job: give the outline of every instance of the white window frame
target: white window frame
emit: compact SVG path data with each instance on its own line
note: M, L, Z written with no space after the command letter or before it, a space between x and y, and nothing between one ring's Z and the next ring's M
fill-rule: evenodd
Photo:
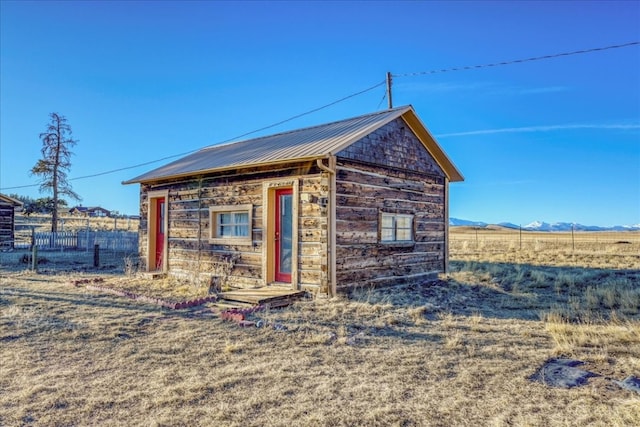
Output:
M414 215L410 214L401 214L382 212L381 211L379 221L379 241L382 243L413 243L415 231L414 228ZM409 232L409 239L403 239L401 241L398 237L398 230ZM405 227L399 227L399 223L402 223L404 219L408 219L409 225ZM385 219L390 220L391 226L385 226ZM390 237L385 236L387 230L391 230Z
M249 204L243 205L212 206L209 208L210 226L210 230L209 243L216 244L243 245L251 245L252 243L253 205ZM228 213L234 214L239 213L248 215L247 232L247 236L226 235L224 236L220 234L219 221L220 214L230 214ZM245 225L243 224L231 224L234 228L238 225Z

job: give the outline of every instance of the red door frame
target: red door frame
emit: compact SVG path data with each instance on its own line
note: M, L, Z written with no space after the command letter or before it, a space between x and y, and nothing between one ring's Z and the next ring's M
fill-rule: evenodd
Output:
M155 264L156 270L163 270L164 264L164 255L165 225L165 197L159 197L161 198L154 199L155 203L156 216L155 239Z
M281 226L282 228L281 219L281 196L287 195L292 196L294 191L290 188L285 189L279 189L275 191L275 241L274 274L276 282L291 283L291 272L286 273L280 272L281 264L280 266L281 256Z

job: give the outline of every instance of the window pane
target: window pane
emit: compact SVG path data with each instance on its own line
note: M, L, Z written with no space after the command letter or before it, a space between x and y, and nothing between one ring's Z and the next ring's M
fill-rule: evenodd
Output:
M387 228L383 228L381 231L381 240L384 241L392 241L394 240L393 235L393 229Z
M218 216L218 223L221 224L228 224L232 223L232 213L219 213Z
M393 217L392 215L384 214L382 216L382 227L385 228L392 228L393 226Z
M248 225L236 225L235 228L235 236L240 237L244 237L248 236Z
M248 224L249 215L245 212L238 212L236 213L235 214L235 223L238 224Z
M410 228L411 226L412 218L409 216L397 216L396 219L396 223L398 228Z
M219 228L219 237L226 237L233 236L233 226L231 225L220 225Z
M411 231L411 229L397 229L396 236L396 240L401 241L408 241L412 240Z
M279 231L280 229L279 253L280 257L279 262L279 272L283 274L290 274L292 270L292 226L293 222L292 209L292 194L282 194L280 197L280 218Z

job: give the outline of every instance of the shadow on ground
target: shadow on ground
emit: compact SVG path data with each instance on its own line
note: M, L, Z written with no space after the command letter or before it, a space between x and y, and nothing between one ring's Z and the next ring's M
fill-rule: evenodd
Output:
M435 282L384 289L360 289L352 295L352 299L372 303L389 303L399 307L417 307L423 305L428 308L427 312L443 312L461 316L479 315L486 317L506 319L539 320L542 313L571 306L578 309L601 313L615 313L631 318L640 318L638 307L640 303L640 270L621 270L575 267L556 267L525 264L458 261L450 263L450 274Z

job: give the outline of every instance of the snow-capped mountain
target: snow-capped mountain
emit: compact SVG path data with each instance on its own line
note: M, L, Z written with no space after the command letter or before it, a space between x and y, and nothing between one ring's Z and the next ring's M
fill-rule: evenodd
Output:
M534 221L530 223L522 226L522 230L537 231L571 231L572 229L575 231L640 231L640 224L630 225L619 225L606 227L598 226L590 226L574 223L565 222L549 223L542 221ZM452 226L464 226L485 227L490 224L479 221L472 221L455 218L450 218L449 224ZM507 222L502 222L496 225L508 228L520 229L519 225Z
M507 222L502 222L496 225L507 228L515 229L519 229L520 227L519 225Z
M487 223L483 222L466 220L462 219L453 218L449 218L449 225L454 226L467 226L484 227L488 225Z
M610 226L608 227L584 225L576 223L561 222L553 223L548 223L541 221L535 221L522 227L523 229L537 231L572 231L570 230L579 231L627 231L640 230L640 227L636 226Z

